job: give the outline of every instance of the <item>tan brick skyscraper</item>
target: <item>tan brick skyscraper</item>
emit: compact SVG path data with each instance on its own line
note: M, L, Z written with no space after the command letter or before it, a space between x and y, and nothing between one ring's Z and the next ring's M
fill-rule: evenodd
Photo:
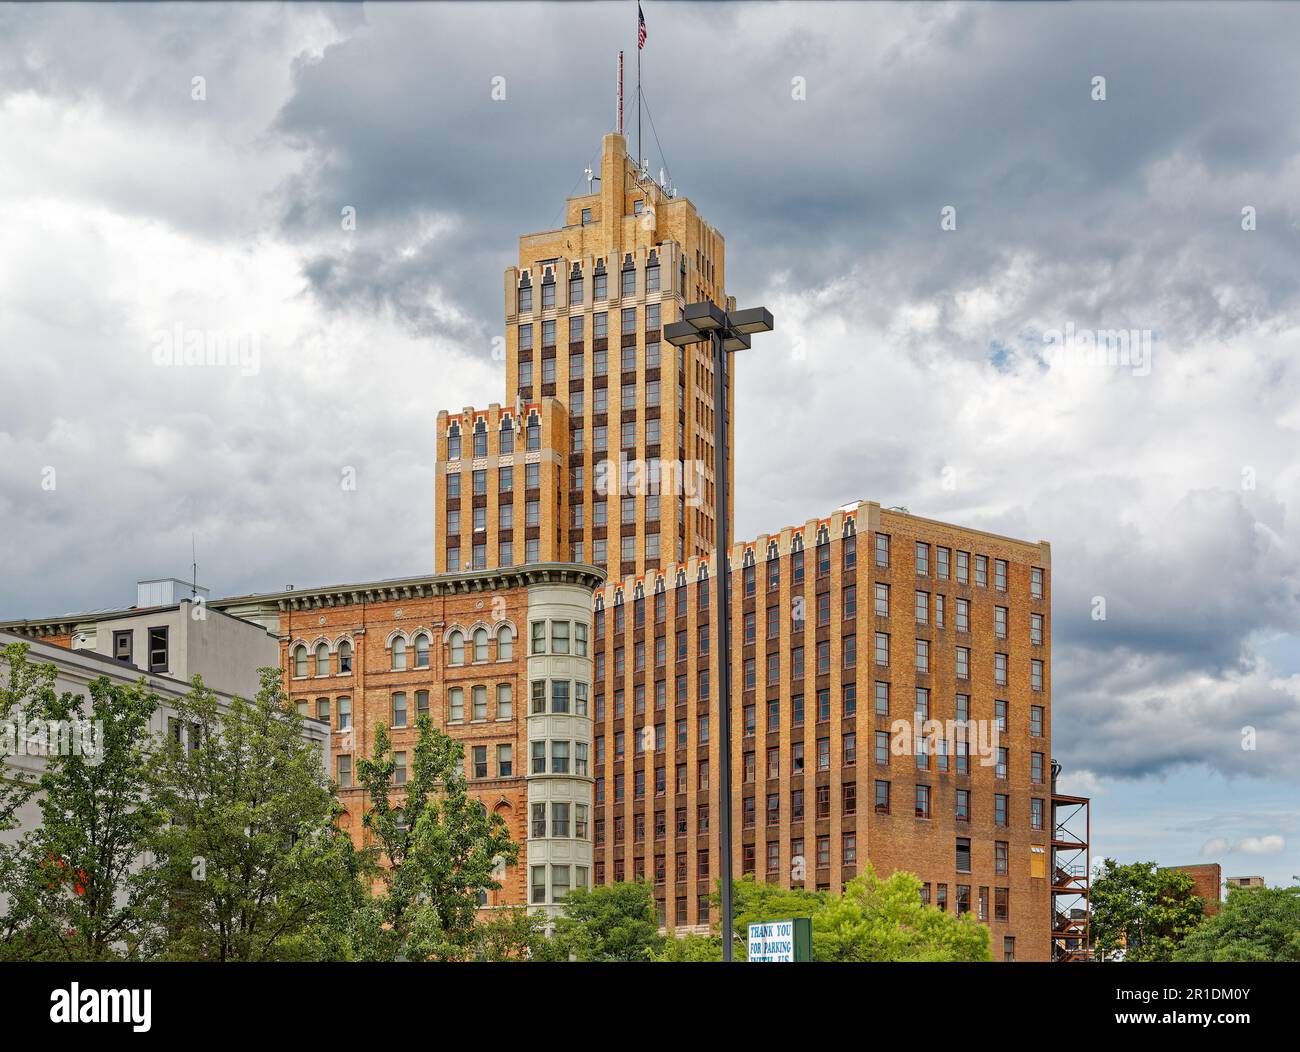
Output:
M504 405L438 416L438 570L498 567L504 558L517 563L555 558L595 564L617 578L711 552L714 467L712 369L705 344L680 350L660 341L662 326L678 318L685 304L707 298L725 307L725 246L721 234L701 219L693 204L639 173L620 134L604 136L598 190L567 200L564 227L520 237L518 265L507 269L504 280L506 389ZM499 490L494 471L503 455L536 463L561 474L526 489ZM497 529L503 493L509 493L512 538L505 542ZM479 527L465 501L479 470ZM499 449L503 416L516 430L507 455ZM534 415L539 426L532 449L521 439ZM475 452L469 448L476 430L482 433Z

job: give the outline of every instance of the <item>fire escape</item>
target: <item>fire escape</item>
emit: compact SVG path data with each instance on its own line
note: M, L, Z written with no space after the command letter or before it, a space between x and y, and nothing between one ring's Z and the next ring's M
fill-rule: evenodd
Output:
M1058 794L1056 787L1061 765L1052 761L1052 831L1051 856L1052 944L1052 960L1063 962L1092 960L1089 935L1090 899L1090 798Z

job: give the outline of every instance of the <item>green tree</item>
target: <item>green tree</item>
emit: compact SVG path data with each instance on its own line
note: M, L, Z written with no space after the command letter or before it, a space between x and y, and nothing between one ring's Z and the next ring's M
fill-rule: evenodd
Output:
M720 939L716 934L707 936L691 932L679 936L664 938L661 949L649 951L651 960L666 963L697 963L722 962L722 949Z
M149 886L166 921L156 932L156 955L174 960L266 961L347 955L344 937L352 911L361 905L364 891L350 838L333 824L337 809L318 746L303 736L303 718L287 704L278 669L260 669L261 687L252 702L235 696L226 708L196 676L191 693L176 702L167 737L155 755L151 778L153 802L162 820L148 843L157 860Z
M0 683L0 724L5 730L0 743L0 762L3 766L3 774L0 778L0 832L15 829L17 812L32 798L37 788L37 775L3 759L17 751L19 731L29 720L43 719L55 700L55 667L47 664L32 664L27 657L30 647L27 643L5 644L0 653L0 661L3 665L3 679Z
M1091 933L1094 948L1100 957L1133 961L1169 961L1184 938L1197 927L1203 917L1203 900L1193 893L1194 883L1191 877L1181 871L1159 868L1153 861L1120 865L1108 857L1091 883Z
M30 720L44 720L55 698L55 667L48 664L33 664L27 658L31 646L25 643L12 643L0 649L0 725L4 733L0 750L0 832L17 829L20 810L29 803L37 791L38 774L21 761L5 759L10 756L17 756L22 746L19 739ZM58 946L43 944L15 895L21 885L22 857L15 843L0 842L0 893L6 900L4 916L0 921L0 959L26 959L58 956Z
M143 889L142 855L158 820L147 793L147 776L154 739L149 727L159 699L140 682L124 686L102 678L89 683L90 700L73 692L59 696L41 689L43 716L64 726L96 726L99 746L91 753L65 749L48 754L38 781L40 826L22 835L1 889L10 898L6 952L9 956L91 961L140 957L142 940L151 922ZM51 682L45 673L39 674L42 683Z
M1209 961L1213 962L1268 961L1300 962L1300 887L1284 888L1232 888L1218 913L1206 919L1186 937L1174 955L1176 961Z
M889 962L931 961L990 961L989 930L969 913L957 916L923 904L920 895L921 881L913 874L898 870L882 882L869 863L865 872L849 882L843 896L828 896L820 910L813 915L813 954L816 961Z
M658 934L651 888L645 882L626 882L589 889L577 887L563 899L563 912L556 920L554 934L543 949L544 958L550 960L574 960L582 962L634 962L650 960L652 953L661 950L663 940Z
M528 961L543 955L543 947L546 941L545 918L537 914L530 913L526 907L508 907L495 910L489 920L479 924L475 932L473 956L475 960L491 962Z
M750 924L770 920L803 917L815 918L829 897L829 893L812 891L802 888L785 889L777 885L759 881L751 874L733 882L733 932L733 953L736 960L747 960L747 935ZM714 917L720 917L721 897L721 881L717 881L711 898Z
M358 779L370 802L364 820L382 889L355 913L351 937L356 956L366 960L460 960L472 956L476 937L476 913L481 895L500 886L493 876L496 867L516 863L519 849L511 840L503 819L469 796L462 768L463 746L432 726L428 716L419 716L410 781L395 783L396 766L388 727L377 725L372 756L357 761Z
M763 883L748 875L734 883L734 957L744 961L747 953L746 934L751 923L798 917L811 918L814 961L990 961L988 930L971 915L955 916L922 904L919 879L901 870L881 881L869 865L866 872L849 883L843 896ZM721 941L716 931L708 937L691 934L678 939L669 938L652 956L655 961L674 962L721 960ZM720 883L712 896L715 909L720 907Z

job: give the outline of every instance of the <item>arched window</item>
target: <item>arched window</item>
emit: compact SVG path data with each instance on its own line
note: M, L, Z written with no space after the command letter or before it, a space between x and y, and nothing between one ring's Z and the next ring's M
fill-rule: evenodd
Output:
M300 678L308 676L308 652L305 645L298 645L294 651L294 676Z
M399 637L392 642L392 664L391 666L393 670L404 670L406 667L406 643L403 638Z
M315 654L315 674L319 676L329 675L330 670L329 653L329 649L326 643L322 642L316 645Z
M498 631L497 637L498 647L497 655L498 659L508 659L512 658L514 633L510 626L504 624Z
M488 634L487 630L483 628L479 628L474 633L474 659L476 662L481 661L487 661L489 657L488 650Z
M339 672L343 674L352 672L352 648L351 643L345 640L339 644L338 648L339 662Z
M449 638L450 658L450 663L454 665L459 665L464 663L464 635L458 630L452 632Z
M426 633L419 633L415 639L415 668L429 668L429 639Z

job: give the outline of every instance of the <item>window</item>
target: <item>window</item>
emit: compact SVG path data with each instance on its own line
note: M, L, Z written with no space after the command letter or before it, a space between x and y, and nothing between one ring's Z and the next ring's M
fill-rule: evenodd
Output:
M407 727L407 695L403 692L399 692L392 695L392 726L395 728Z
M415 639L415 656L414 667L418 669L429 667L429 638L427 634L423 633L418 633Z
M957 838L956 843L956 871L962 873L967 873L971 872L971 842L969 838Z
M464 697L463 688L455 687L448 690L448 721L454 723L462 722L464 718Z
M1040 798L1032 798L1030 812L1031 816L1031 828L1035 830L1042 830L1044 827L1044 801Z
M305 678L308 674L308 652L306 646L300 645L294 649L294 672L293 674L295 678Z
M542 621L537 621L531 623L531 654L546 654L546 622Z
M958 632L968 633L970 629L969 608L969 601L964 599L959 598L955 600L955 627Z
M321 642L316 646L315 653L315 675L320 676L328 676L330 671L329 650L327 643Z
M875 704L874 706L876 715L886 717L889 715L889 691L890 687L888 682L879 681L875 681L874 688Z
M531 866L531 883L530 900L534 904L542 904L546 902L546 866Z
M1007 874L1009 870L1009 842L997 841L995 844L995 873L1000 874Z
M938 547L935 549L936 559L936 573L939 578L945 580L949 578L950 568L951 550L945 547Z
M920 625L928 625L929 593L922 591L917 591L915 595L914 614L916 623Z
M877 765L886 766L889 764L890 749L890 740L889 733L885 731L877 731L875 734L875 761Z
M930 786L919 784L915 788L915 817L925 819L930 818Z
M453 665L459 665L464 663L464 635L458 630L454 630L449 637L449 662Z
M996 685L1003 686L1007 685L1008 665L1008 659L1006 654L999 653L995 653L994 674L994 680Z
M168 672L168 628L164 626L148 629L148 640L149 672ZM303 651L305 656L305 647Z
M404 670L406 667L406 643L404 639L399 636L392 641L391 650L391 668L394 670Z
M1034 645L1041 645L1043 642L1043 615L1034 613L1030 615L1030 642Z
M915 668L918 673L929 673L929 644L928 640L918 638L915 642Z
M1044 707L1036 705L1031 706L1030 729L1031 736L1038 737L1044 736Z
M338 730L348 730L351 726L350 698L346 697L340 697L337 702Z
M338 648L338 665L340 674L350 674L352 671L352 646L349 641L345 640L339 643Z
M1038 599L1042 599L1044 595L1044 571L1040 568L1031 568L1031 582L1030 593L1032 598Z
M969 648L959 647L956 650L956 677L959 679L969 679L969 658L970 652Z
M1040 693L1043 689L1043 661L1036 659L1032 659L1030 663L1031 665L1031 689Z
M881 533L875 533L875 565L886 569L889 565L890 539L889 535Z
M874 607L876 616L888 618L889 614L889 585L878 583L874 585L875 601Z
M889 663L889 634L879 632L875 634L875 662L878 666L887 667Z
M352 757L349 755L339 755L337 758L337 780L340 788L350 788L352 784Z
M915 546L915 556L916 574L919 576L929 576L930 547L927 543L917 542Z
M472 777L476 779L483 779L488 777L488 750L487 746L474 746L472 750Z
M957 789L955 801L955 817L958 822L970 822L970 791L965 789Z
M995 637L1003 639L1007 638L1008 624L1008 611L1006 607L995 607Z
M488 716L487 689L486 685L475 685L472 689L472 719L478 721L486 720Z

